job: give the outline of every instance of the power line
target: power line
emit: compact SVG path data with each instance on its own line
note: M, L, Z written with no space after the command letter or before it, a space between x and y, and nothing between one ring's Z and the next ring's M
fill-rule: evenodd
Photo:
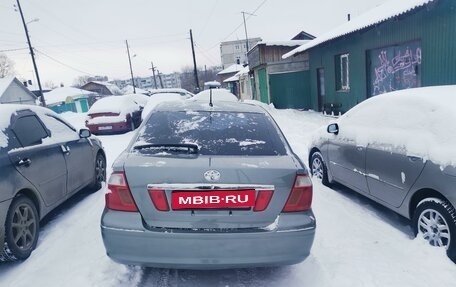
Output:
M205 51L201 50L203 49L201 48L195 43L194 44L195 46L198 50L200 55L201 55L206 58L210 62L216 66L219 65L214 60L207 55L206 55Z
M198 36L200 39L203 34L210 20L211 19L216 7L217 7L219 0L217 0L216 2L215 0L214 6L213 6L209 15L206 20L206 21L199 34Z
M0 50L0 52L11 52L24 50L28 50L28 48L14 48L16 49L12 49Z
M217 43L215 45L205 51L211 50L219 45L219 44L227 39L234 34L237 30L243 26L243 22L241 22L235 29L224 38ZM250 14L255 14L268 0L263 0L263 2ZM248 18L247 16L246 20L251 19L249 18L253 15L248 15Z
M94 76L94 74L86 72L74 67L60 61L51 56L47 55L47 54L40 51L36 49L34 49L35 51L51 60L55 62L72 70L85 74L90 76Z

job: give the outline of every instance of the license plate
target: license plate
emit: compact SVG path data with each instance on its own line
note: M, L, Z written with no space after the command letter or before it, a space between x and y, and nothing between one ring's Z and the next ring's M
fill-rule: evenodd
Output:
M172 210L187 209L213 209L236 208L249 208L255 206L255 190L238 190L234 191L230 190L219 190L215 191L174 191L172 194Z
M112 126L101 126L97 128L100 130L111 130L112 128Z

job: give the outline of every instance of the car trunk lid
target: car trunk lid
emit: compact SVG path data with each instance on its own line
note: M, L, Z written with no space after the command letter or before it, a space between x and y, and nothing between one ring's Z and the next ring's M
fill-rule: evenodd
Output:
M139 153L131 153L124 163L124 170L132 195L145 222L149 227L195 229L224 229L263 228L273 223L281 212L290 194L297 172L305 172L295 158L289 155L281 156L253 156L249 157L233 156L153 156L145 156ZM237 202L247 200L246 194L254 194L256 200L260 191L272 190L272 197L266 209L262 211L254 211L251 206L234 206L233 200L224 206L210 204L210 196L219 196L215 202L227 194L236 198ZM159 211L152 201L150 190L164 191L169 211ZM179 195L185 195L180 205L175 203ZM194 198L188 200L188 195L198 196L196 202ZM200 200L209 205L210 208L202 206Z

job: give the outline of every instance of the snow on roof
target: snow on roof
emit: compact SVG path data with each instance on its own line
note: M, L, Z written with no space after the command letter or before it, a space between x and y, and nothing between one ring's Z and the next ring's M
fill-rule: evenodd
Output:
M288 41L262 41L257 43L257 45L274 46L281 46L292 47L305 44L311 40L290 40Z
M217 75L221 75L226 74L235 73L239 71L243 68L243 65L238 64L234 64L230 66L223 70L218 73L217 74Z
M240 75L237 74L233 75L234 76L228 78L223 81L224 83L233 82L239 81L239 76Z
M96 93L76 88L70 87L61 87L53 90L44 94L45 99L47 105L50 105L58 103L65 102L68 97L70 97L74 99L82 98L86 98L90 95L92 95L96 94Z
M16 82L19 87L25 92L29 94L31 97L36 98L36 96L23 85L16 77L12 76L7 76L9 77L1 78L0 79L0 96L4 95L3 94L13 82Z
M13 76L6 76L8 77L0 78L0 96L2 95L14 80L15 77Z
M137 87L136 86L134 90L132 85L128 85L122 89L123 94L133 94L135 89L137 94L148 94L150 93L146 90Z
M248 65L244 67L238 72L233 76L223 81L225 83L239 81L241 76L248 74L250 70Z
M108 90L110 90L112 94L118 95L122 94L121 90L120 89L117 85L107 82L99 81L91 81L91 83L95 83L96 84L105 86Z
M403 0L399 1L395 0L391 0L367 12L320 36L313 40L283 55L283 60L298 53L302 52L326 42L371 26L375 25L406 13L437 0Z

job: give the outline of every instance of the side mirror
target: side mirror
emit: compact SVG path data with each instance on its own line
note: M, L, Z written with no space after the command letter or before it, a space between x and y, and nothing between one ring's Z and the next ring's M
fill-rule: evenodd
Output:
M79 134L80 138L88 138L92 135L91 134L90 130L86 129L80 129Z
M327 130L328 133L331 133L337 135L339 132L339 128L337 123L333 123L333 124L328 125Z

